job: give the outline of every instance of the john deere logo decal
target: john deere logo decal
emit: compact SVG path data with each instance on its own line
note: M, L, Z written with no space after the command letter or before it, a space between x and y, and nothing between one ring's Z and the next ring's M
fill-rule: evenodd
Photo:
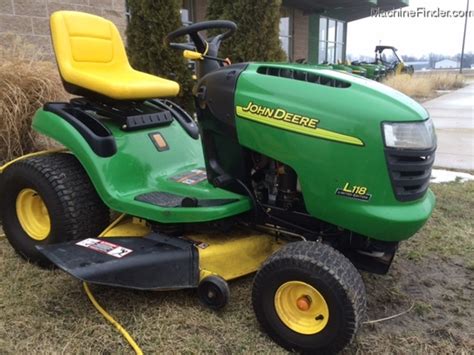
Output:
M363 146L364 144L360 139L350 136L319 128L319 119L308 117L304 115L290 112L282 108L270 108L250 102L245 107L241 106L236 107L237 116L275 127L294 132L315 137L354 145Z
M300 115L293 113L288 112L282 108L274 109L254 104L251 102L249 102L248 106L242 109L243 112L246 113L256 114L262 116L272 119L279 120L301 126L316 129L318 124L319 120Z

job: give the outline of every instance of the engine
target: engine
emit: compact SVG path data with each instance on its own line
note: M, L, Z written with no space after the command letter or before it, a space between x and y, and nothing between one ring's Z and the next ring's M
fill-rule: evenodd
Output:
M300 191L298 191L298 185L297 176L294 170L290 167L286 165L261 154L251 153L253 165L251 173L252 183L255 195L258 201L264 204L278 207L289 210L297 210L302 208L302 196Z

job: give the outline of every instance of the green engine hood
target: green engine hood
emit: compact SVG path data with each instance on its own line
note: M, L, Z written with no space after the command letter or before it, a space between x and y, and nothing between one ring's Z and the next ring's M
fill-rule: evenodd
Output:
M252 150L257 151L292 167L298 175L306 207L313 216L364 235L383 240L398 240L410 237L425 223L434 205L434 198L430 191L426 193L417 201L401 202L397 199L392 186L382 134L382 122L387 121L420 121L428 119L428 113L423 107L409 97L382 84L355 75L304 65L256 63L251 63L238 79L235 97L237 134L240 144ZM366 193L363 199L349 198L338 192L342 189L358 188Z

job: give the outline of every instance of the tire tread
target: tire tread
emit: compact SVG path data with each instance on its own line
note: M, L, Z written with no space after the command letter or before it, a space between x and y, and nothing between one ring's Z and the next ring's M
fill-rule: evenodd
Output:
M281 345L290 350L305 351L301 349L294 349L276 334L266 324L265 316L258 306L258 300L260 296L260 291L268 277L282 268L294 267L300 269L309 269L313 274L323 276L330 284L331 288L337 290L342 296L346 296L350 303L345 305L345 313L350 315L347 326L341 339L329 348L320 349L320 353L336 353L340 351L348 344L352 342L365 317L366 307L366 295L365 286L360 274L351 262L342 254L330 246L319 242L311 242L297 242L289 243L265 261L254 280L252 299L257 318L271 337Z
M98 195L88 175L75 156L68 153L56 153L26 158L15 163L7 168L2 175L0 189L1 194L8 195L8 189L20 179L34 185L43 186L43 191L38 193L45 193L55 202L48 206L53 228L50 242L48 237L48 244L98 236L108 224L110 219L110 212ZM15 227L10 227L11 223L4 220L3 222L7 236L14 247L23 257L46 267L49 263L37 252L22 250L20 240L15 240L17 232ZM0 218L5 219L7 215L12 216L10 204L15 202L10 199L0 201L2 210L0 214Z

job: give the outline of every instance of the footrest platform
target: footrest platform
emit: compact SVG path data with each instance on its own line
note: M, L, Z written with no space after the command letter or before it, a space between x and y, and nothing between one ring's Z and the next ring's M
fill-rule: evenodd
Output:
M174 237L170 237L157 233L152 233L145 237L128 238L124 237L100 238L92 238L45 246L37 246L37 249L62 270L83 281L98 284L145 290L176 289L197 287L199 280L199 257L192 241Z
M135 196L135 200L143 202L162 207L176 208L177 207L209 207L220 206L232 203L238 201L237 199L198 199L170 193L164 192L150 192L152 193L143 194L136 197Z

